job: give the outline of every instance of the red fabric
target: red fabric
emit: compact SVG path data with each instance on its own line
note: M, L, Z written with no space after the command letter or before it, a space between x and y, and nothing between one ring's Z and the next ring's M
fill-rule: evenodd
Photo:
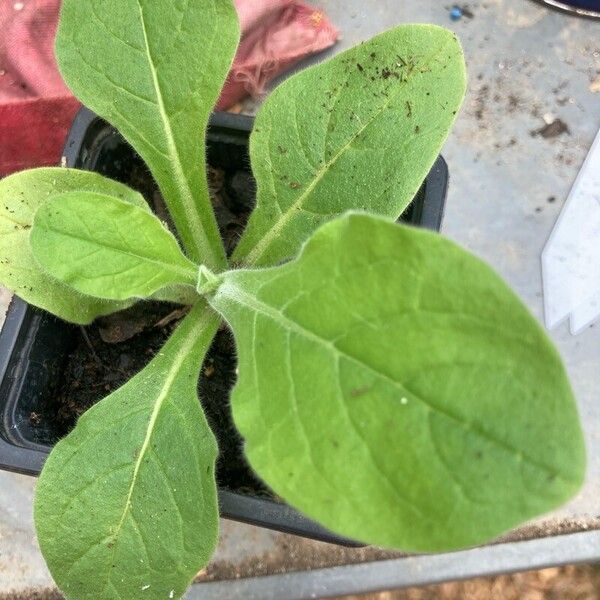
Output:
M79 105L62 81L54 59L53 48L61 0L0 0L0 176L29 167L55 164L59 162L64 140ZM305 56L325 49L335 43L339 33L322 13L296 0L235 0L242 27L242 41L218 105L221 110L228 108L249 93L255 95L262 93L266 84L274 77Z
M340 34L322 12L301 2L289 0L235 0L240 19L243 35L229 78L217 107L221 109L226 109L248 94L256 96L262 94L268 82L304 57L323 50L334 44Z

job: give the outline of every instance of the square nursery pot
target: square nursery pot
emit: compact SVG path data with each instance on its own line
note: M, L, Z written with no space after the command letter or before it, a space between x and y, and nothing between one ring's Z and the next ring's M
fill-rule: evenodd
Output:
M65 377L76 346L89 338L82 328L68 324L13 297L0 336L0 469L37 476L53 444L67 432L43 416L58 414L57 392ZM77 116L68 137L64 153L67 166L95 171L137 187L149 198L148 183L132 181L131 171L136 169L147 180L152 180L140 159L115 129L86 109L82 109ZM249 489L246 481L239 484L223 471L228 467L218 466L220 511L223 517L329 542L348 545L353 542L334 535L284 504L255 489ZM212 117L208 134L208 163L235 186L246 183L246 195L253 196L247 151L248 139L253 123L253 118L217 112ZM413 202L402 217L403 221L434 230L440 230L448 181L448 168L443 158L439 157ZM215 421L204 407L222 447L223 441L236 436L230 424L229 409L226 405L226 414ZM250 477L248 468L243 461L241 443L238 438L232 446L238 462ZM233 181L235 173L243 175ZM223 418L229 421L224 427Z

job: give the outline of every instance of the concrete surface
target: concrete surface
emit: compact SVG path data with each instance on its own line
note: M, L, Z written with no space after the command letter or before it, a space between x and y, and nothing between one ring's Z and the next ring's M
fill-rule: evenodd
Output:
M451 179L444 232L493 264L541 320L542 307L539 255L600 123L600 85L600 22L580 20L559 14L525 0L490 0L468 3L474 17L451 23L445 3L434 0L402 2L395 0L314 0L314 4L326 10L344 34L335 52L401 22L431 22L451 27L459 34L465 48L470 75L469 93L456 127L443 152L450 165ZM550 527L535 534L559 532L568 522L570 531L597 525L600 506L600 405L597 391L600 386L600 324L577 337L570 336L565 325L551 333L566 362L576 392L587 439L589 462L587 483L579 496L555 515ZM224 521L219 552L207 576L218 578L302 568L308 564L330 564L336 549L315 543L298 543L291 537ZM0 593L51 584L35 544L30 511L34 480L0 472ZM530 134L544 125L544 118L561 117L571 132L549 139ZM337 552L337 562L360 560L357 556ZM7 298L0 290L0 302Z

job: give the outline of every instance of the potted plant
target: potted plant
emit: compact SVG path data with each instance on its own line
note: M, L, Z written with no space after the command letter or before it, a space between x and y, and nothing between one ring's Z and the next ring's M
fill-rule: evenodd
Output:
M149 362L151 349L160 347L181 316L181 308L171 309L167 303L137 303L134 315L122 311L84 327L77 327L57 319L14 296L6 316L6 325L0 333L0 458L0 468L37 476L53 445L74 426L77 418L88 406L114 390ZM235 358L229 334L222 329L207 354L207 367L201 371L199 391L210 426L218 439L219 455L216 467L220 515L262 526L336 543L348 543L281 502L276 502L248 467L243 455L242 442L231 420L228 398L235 375ZM152 204L157 197L156 185L138 155L113 128L86 108L82 108L75 120L66 141L63 162L69 167L94 171L134 187ZM254 119L243 115L217 113L212 115L207 136L207 162L212 170L223 174L217 206L227 206L220 228L229 240L236 235L237 227L231 232L229 227L251 211L253 198L247 143ZM446 162L439 156L417 195L402 215L402 221L435 230L440 229L448 177Z
M57 55L64 79L84 103L117 128L143 158L157 181L173 231L132 188L94 173L62 168L27 171L0 181L3 238L0 278L24 299L68 321L83 324L149 299L191 307L168 340L143 370L80 417L74 429L54 447L39 478L34 516L40 546L55 580L68 598L177 598L210 557L216 543L218 515L215 475L217 445L197 397L198 374L214 336L226 322L235 338L239 375L231 397L232 414L250 467L278 497L341 536L410 551L435 551L477 544L567 500L581 485L586 460L576 407L559 355L525 307L487 265L437 234L394 223L413 198L437 156L464 96L465 78L462 50L453 34L436 26L414 25L398 27L286 81L273 92L260 111L250 139L250 158L257 185L257 205L228 259L209 196L203 132L235 51L240 30L230 1L210 0L172 6L153 0L99 5L89 0L65 0L57 40Z

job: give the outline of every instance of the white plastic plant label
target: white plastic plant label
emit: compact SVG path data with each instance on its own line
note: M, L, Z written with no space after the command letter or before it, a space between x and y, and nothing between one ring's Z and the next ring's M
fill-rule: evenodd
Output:
M542 265L545 317L546 325L550 330L569 317L571 334L576 335L600 317L600 132L599 132L574 184L570 194L542 254Z

